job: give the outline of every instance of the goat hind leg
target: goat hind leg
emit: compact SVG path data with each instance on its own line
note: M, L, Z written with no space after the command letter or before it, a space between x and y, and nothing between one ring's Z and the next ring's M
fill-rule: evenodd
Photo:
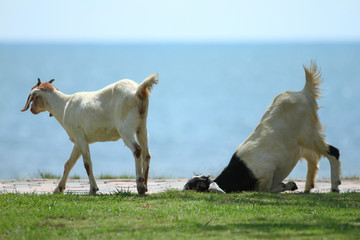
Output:
M313 189L315 185L315 181L319 167L318 165L320 158L320 157L312 153L309 153L305 158L307 162L307 173L304 193L310 193L311 189Z
M341 164L340 159L339 161L340 155L339 150L331 145L328 145L328 148L325 155L328 159L330 163L331 171L331 191L334 192L339 192L339 188L338 187L341 183L340 176L341 168Z
M141 154L142 150L139 145L135 140L134 137L127 137L123 135L123 140L127 147L132 151L135 161L136 172L136 176L137 190L140 195L144 195L147 190L145 183L145 179L143 169L142 170Z
M139 128L136 134L141 150L142 168L144 174L146 189L147 187L147 186L149 170L151 155L149 151L148 145L148 141L147 130L146 125Z
M54 193L63 193L63 192L65 188L67 179L70 172L76 162L79 158L81 154L75 144L72 151L72 152L69 158L66 162L64 166L64 170L63 175L58 185L54 191Z

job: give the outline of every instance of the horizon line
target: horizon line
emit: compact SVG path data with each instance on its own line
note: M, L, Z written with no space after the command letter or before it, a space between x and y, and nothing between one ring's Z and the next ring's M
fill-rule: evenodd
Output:
M304 39L300 40L290 39L275 39L239 40L146 40L81 40L8 40L0 39L0 44L5 45L16 45L20 44L27 45L25 44L34 45L89 45L173 45L204 44L214 45L219 44L219 45L244 44L308 44L360 44L360 39L336 39L338 40L331 39L327 40L321 39Z

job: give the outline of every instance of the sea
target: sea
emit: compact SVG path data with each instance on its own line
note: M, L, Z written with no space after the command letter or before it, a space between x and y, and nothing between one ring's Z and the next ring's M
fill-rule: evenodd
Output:
M236 148L253 132L261 117L276 95L286 90L300 91L305 83L303 65L308 66L312 60L316 62L321 70L323 79L319 113L321 123L325 126L325 134L328 142L340 149L343 177L360 176L360 160L358 154L360 147L360 43L168 43L70 44L0 43L0 179L38 178L42 172L61 176L64 164L72 151L72 144L60 124L46 112L34 116L30 111L21 112L31 89L39 78L43 81L55 80L54 84L62 93L70 94L81 91L95 91L121 79L131 79L139 83L152 73L159 73L159 84L154 87L151 93L148 120L149 147L152 155L150 167L150 177L179 178L188 178L195 174L217 176L228 163ZM135 176L135 163L131 153L121 139L116 142L95 143L90 146L94 175ZM306 178L306 161L300 161L288 178ZM330 168L328 160L322 158L318 178L330 178ZM87 178L81 157L69 175Z

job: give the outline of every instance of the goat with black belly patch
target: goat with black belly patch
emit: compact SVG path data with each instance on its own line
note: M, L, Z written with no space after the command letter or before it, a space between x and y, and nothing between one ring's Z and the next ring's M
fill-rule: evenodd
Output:
M315 185L315 181L319 166L320 157L325 157L329 160L331 168L331 190L334 192L339 192L340 178L340 158L339 150L326 142L323 132L323 128L319 120L317 112L318 108L317 100L320 92L318 86L321 82L320 74L315 63L312 63L310 68L304 67L306 78L306 83L304 89L297 92L287 91L280 94L275 98L264 114L260 122L252 134L241 144L237 148L229 164L215 180L207 179L215 184L226 193L234 192L249 191L271 192L276 193L288 190L296 190L297 186L293 181L285 184L282 182L290 173L300 159L306 159L308 167L305 186L305 192L309 192ZM188 181L193 183L191 186L196 186L197 179L202 179L206 176L196 176ZM188 190L198 190L195 188L190 188L188 184Z

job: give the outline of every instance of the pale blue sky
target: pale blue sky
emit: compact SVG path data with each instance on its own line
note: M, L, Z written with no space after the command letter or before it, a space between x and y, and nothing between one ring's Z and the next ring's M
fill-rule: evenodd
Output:
M179 1L163 0L131 0L127 1L117 0L64 0L60 1L44 0L0 0L0 42L26 41L37 42L104 42L132 41L149 42L172 42L193 41L204 42L231 41L360 41L360 1L352 0L263 0L257 1L215 0L183 0Z

